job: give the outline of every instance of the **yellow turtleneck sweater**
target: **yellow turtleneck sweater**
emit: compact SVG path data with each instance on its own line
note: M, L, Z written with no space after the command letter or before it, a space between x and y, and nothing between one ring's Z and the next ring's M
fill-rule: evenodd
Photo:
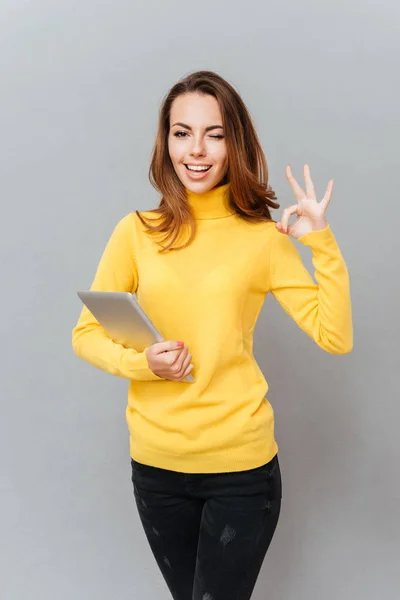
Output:
M301 237L298 242L311 247L317 285L305 268L298 250L288 236L277 231L274 222L248 223L232 212L227 204L227 183L201 195L186 191L188 201L196 219L196 238L187 248L161 254L134 211L123 217L116 226L100 260L91 290L136 292L139 303L166 339L184 341L192 355L194 383L169 381L158 377L150 370L144 353L113 343L87 308L83 308L73 332L73 349L79 357L108 372L130 380L126 415L130 436L130 454L135 460L148 465L189 473L238 471L257 467L271 460L278 450L274 435L274 411L266 396L268 385L253 355L253 330L266 295L271 292L286 311L319 346L330 353L343 354L352 350L353 335L348 271L330 226ZM154 216L148 211L143 216Z

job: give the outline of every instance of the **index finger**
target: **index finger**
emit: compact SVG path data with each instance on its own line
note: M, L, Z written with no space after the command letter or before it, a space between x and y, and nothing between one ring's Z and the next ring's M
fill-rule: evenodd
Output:
M293 175L291 169L290 165L286 165L286 175L294 193L297 199L300 200L306 197L305 193Z
M154 352L156 355L160 354L164 352L171 351L180 350L184 347L184 343L182 342L168 340L166 341L160 342L153 344Z

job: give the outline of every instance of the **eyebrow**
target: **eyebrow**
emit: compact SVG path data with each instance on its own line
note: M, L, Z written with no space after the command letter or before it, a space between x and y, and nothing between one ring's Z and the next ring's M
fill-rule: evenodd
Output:
M184 128L188 130L192 130L193 129L189 126L181 122L177 122L172 125L171 128L175 126L179 126ZM219 125L213 125L206 127L205 131L210 131L216 129L223 129L223 127Z

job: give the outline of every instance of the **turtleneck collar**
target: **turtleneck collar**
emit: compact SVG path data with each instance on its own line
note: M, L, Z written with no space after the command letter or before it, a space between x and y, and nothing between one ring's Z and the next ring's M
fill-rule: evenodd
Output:
M186 187L186 192L188 203L194 215L195 219L214 219L226 217L232 215L235 211L229 207L229 196L228 192L230 187L230 182L216 187L206 192L201 194L190 191Z

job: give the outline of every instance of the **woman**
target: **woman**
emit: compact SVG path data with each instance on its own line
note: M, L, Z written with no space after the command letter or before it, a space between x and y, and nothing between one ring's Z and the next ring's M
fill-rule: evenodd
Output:
M150 346L141 352L115 344L85 307L73 332L73 346L77 355L104 370L130 380L126 413L129 430L133 488L139 515L155 558L174 600L244 600L250 598L279 517L281 501L281 478L274 432L274 412L265 395L269 387L252 354L254 327L266 295L271 292L300 327L325 351L342 355L352 349L352 321L348 271L325 215L332 194L333 180L328 184L323 200L318 202L307 164L304 169L305 192L287 167L286 174L297 202L284 210L280 222L273 221L270 210L280 207L269 184L266 161L246 106L231 85L214 72L202 71L190 75L173 86L161 106L158 132L150 168L150 181L162 193L158 210L126 214L115 227L98 266L91 289L136 292L138 301L167 341ZM305 268L291 237L312 249L317 285ZM194 383L183 381L192 372ZM293 224L289 224L290 215L297 215Z

